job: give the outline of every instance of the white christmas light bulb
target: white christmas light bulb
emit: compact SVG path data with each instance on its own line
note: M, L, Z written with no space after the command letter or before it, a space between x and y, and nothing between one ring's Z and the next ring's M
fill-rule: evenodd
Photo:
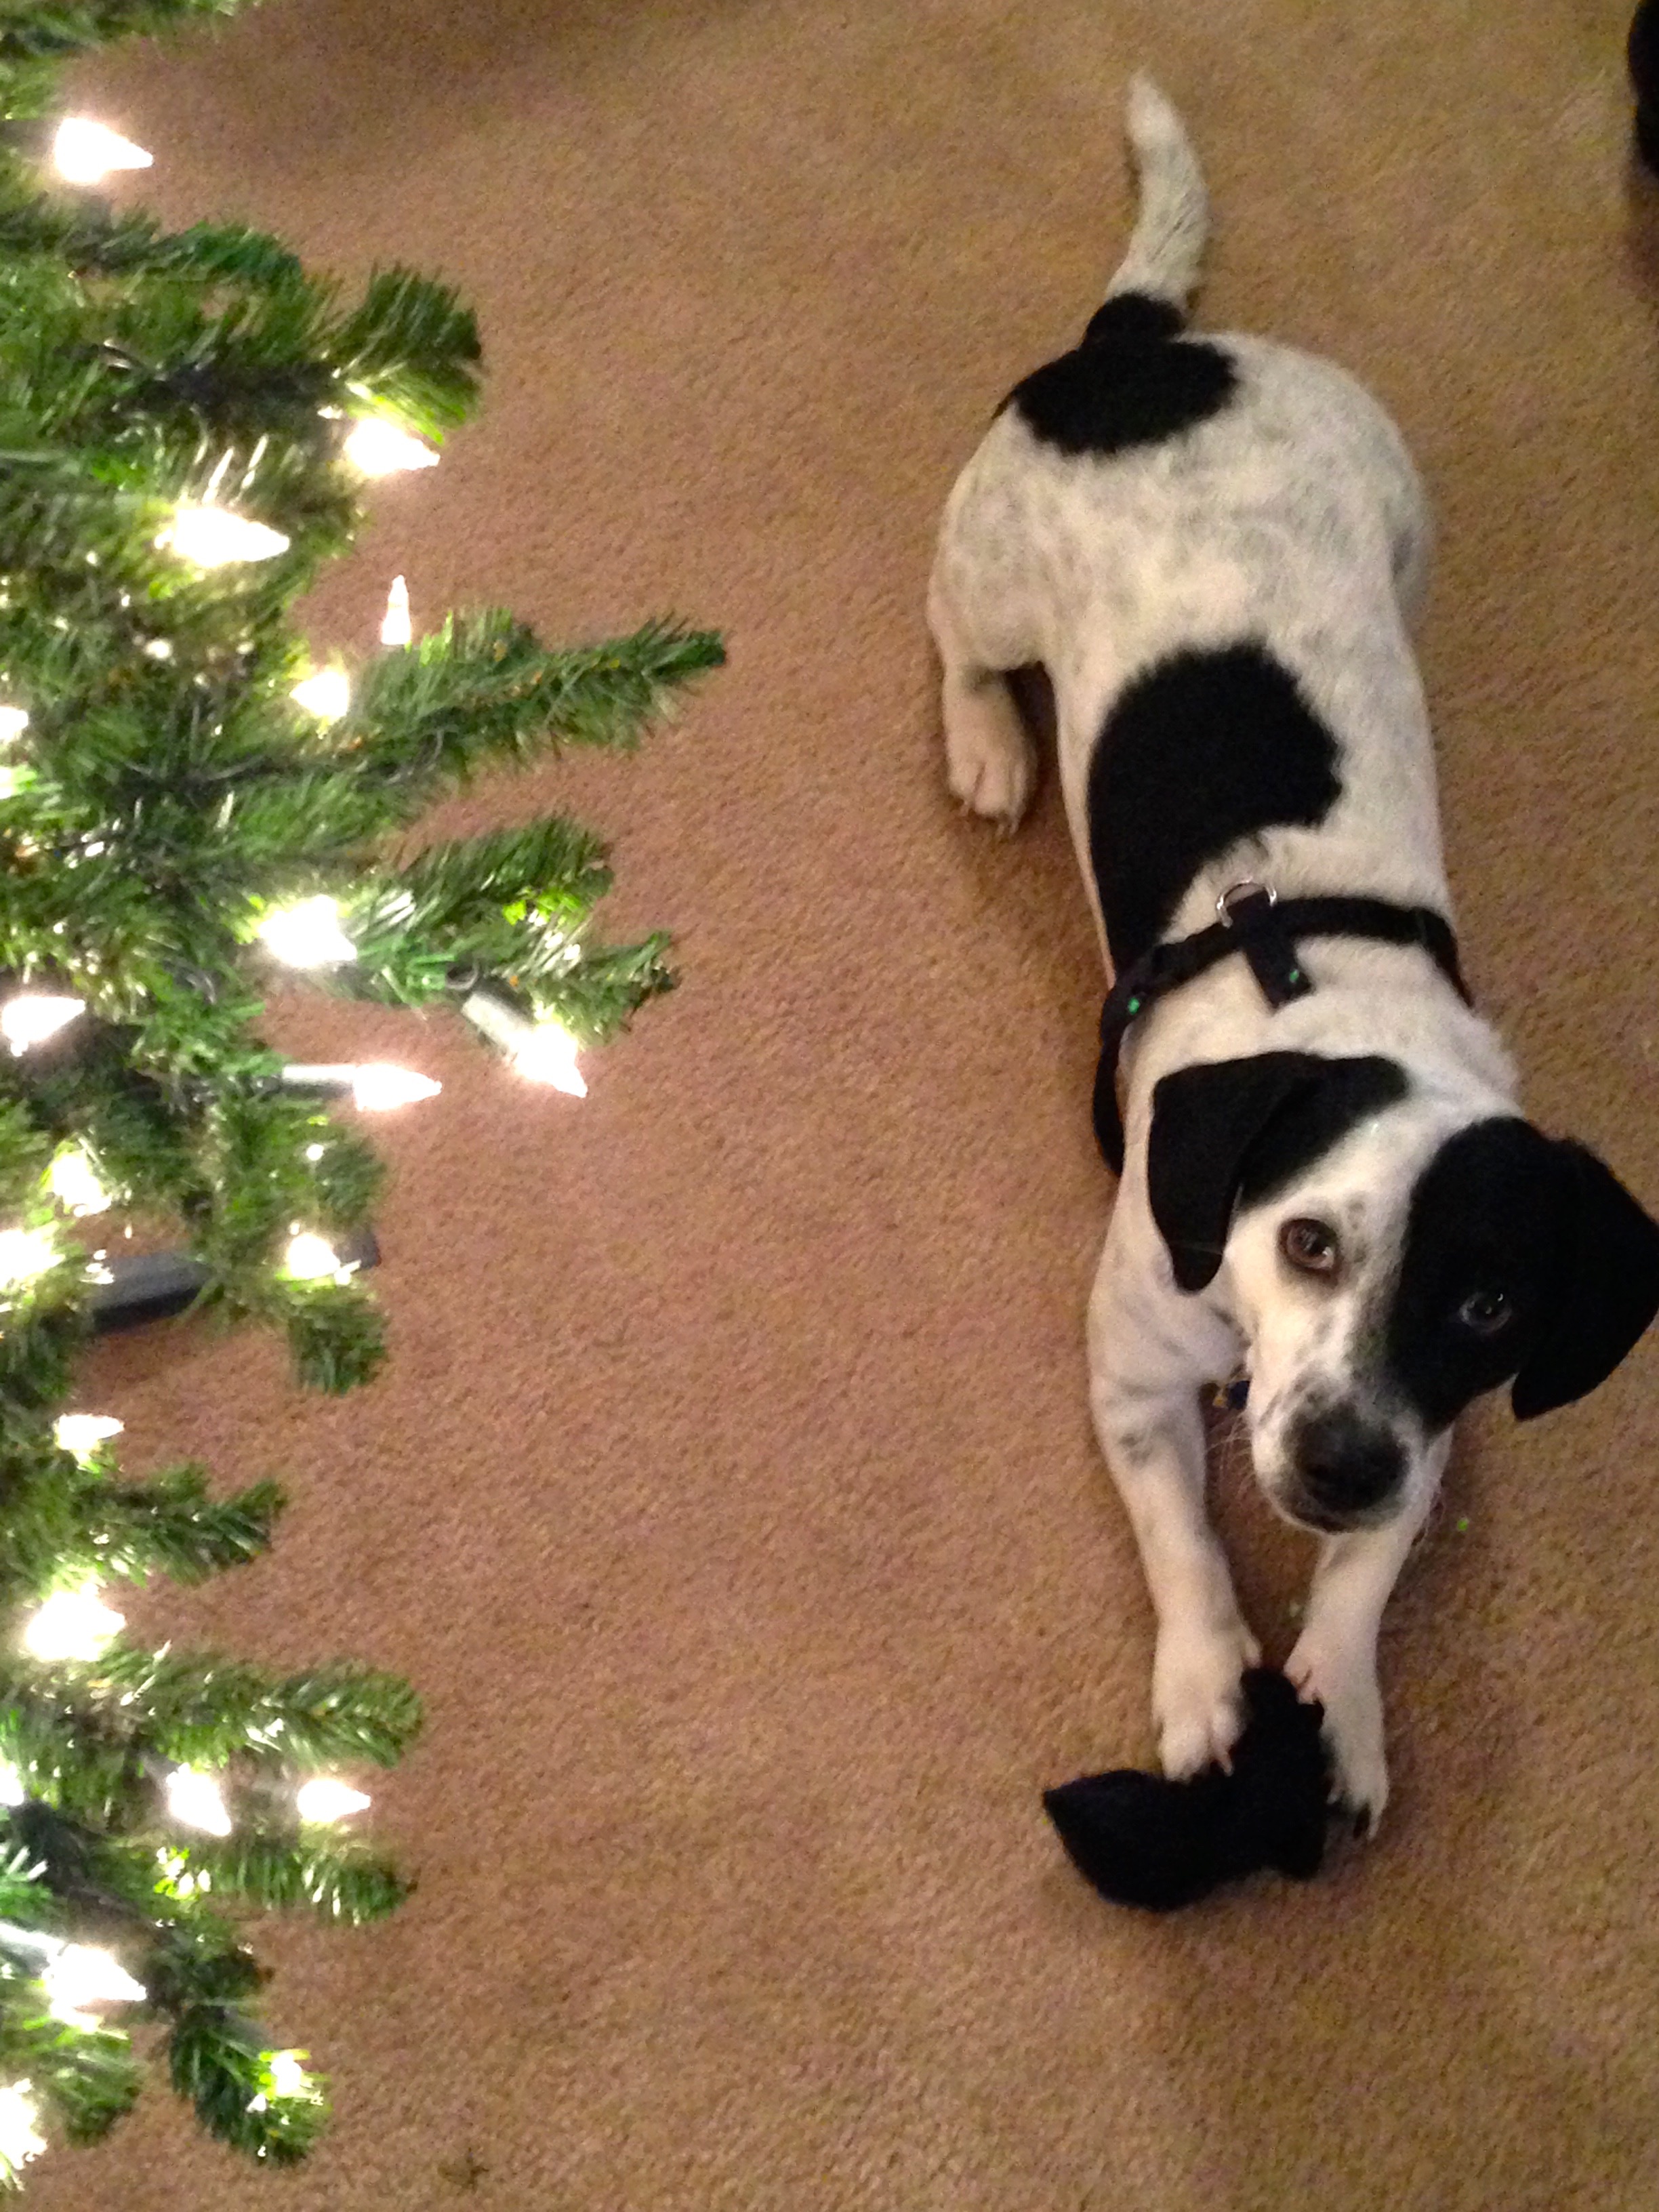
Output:
M481 989L471 992L462 1003L461 1012L488 1037L501 1047L517 1072L530 1080L549 1084L574 1096L585 1096L587 1089L577 1063L577 1042L562 1024L549 1017L532 1023L492 991Z
M394 578L389 591L386 609L380 629L380 641L386 647L407 647L412 642L413 630L409 592L405 577L399 575Z
M48 2145L35 2126L40 2116L27 2079L0 2087L0 2179L10 2179L21 2166L45 2152Z
M420 1073L389 1064L370 1063L356 1066L352 1073L352 1100L360 1111L386 1111L440 1095L441 1084Z
M106 1211L112 1202L111 1196L100 1180L88 1153L81 1146L71 1146L55 1155L46 1177L47 1186L53 1196L74 1215L85 1216Z
M313 1088L332 1096L349 1089L354 1104L362 1111L386 1111L440 1095L441 1084L422 1074L388 1063L290 1063L283 1069L283 1081L301 1090ZM321 1146L306 1156L321 1158Z
M305 969L341 964L356 958L356 948L340 924L338 902L324 894L269 913L260 922L256 933L270 952L287 965Z
M22 1287L46 1272L61 1258L60 1250L50 1231L15 1229L0 1232L0 1291Z
M84 1414L71 1414L59 1417L54 1425L54 1439L59 1448L86 1463L102 1443L124 1431L124 1422L114 1417Z
M317 1777L303 1784L296 1794L296 1808L301 1821L320 1824L334 1822L368 1808L371 1802L370 1796L331 1777Z
M147 1994L143 1985L130 1976L111 1953L92 1947L70 1943L57 1951L40 1977L46 1993L48 2009L54 2017L73 2027L90 2030L100 2025L97 2015L86 2008L97 2003L143 2002Z
M9 703L0 703L0 745L9 744L16 741L28 724L29 717L27 710Z
M332 666L320 670L295 686L291 695L296 703L324 722L335 720L344 715L349 708L351 696L350 679L343 670Z
M301 2063L307 2054L300 2050L262 2052L264 2078L269 2086L249 2100L247 2110L258 2112L267 2109L273 2100L285 2100L302 2097L315 2100L320 2096L318 2087Z
M441 455L419 438L379 416L360 418L344 441L343 451L347 459L365 476L374 477L436 465Z
M64 995L26 992L7 1000L0 1008L0 1035L3 1035L14 1054L20 1054L33 1046L49 1040L84 1011L84 1000Z
M60 123L52 142L52 159L60 175L71 183L87 185L96 183L113 171L142 169L152 166L154 155L101 124L83 117L67 117Z
M268 559L286 550L290 541L284 533L210 502L182 505L176 509L173 520L159 535L156 543L203 568L213 568L235 562Z
M125 1616L101 1603L100 1583L94 1580L59 1591L46 1600L27 1624L21 1638L25 1650L40 1661L96 1660L125 1624Z
M212 1774L186 1766L175 1767L166 1778L164 1793L169 1814L181 1825L221 1837L231 1833L233 1824L218 1784Z
M576 1041L562 1025L550 1019L534 1023L525 1040L511 1053L512 1063L517 1072L533 1082L546 1084L574 1097L586 1097L587 1087L578 1066Z
M286 1272L298 1280L318 1280L330 1276L343 1277L352 1272L325 1238L312 1231L296 1231L290 1239L283 1262Z
M270 2069L273 2094L279 2098L289 2098L303 2093L309 2086L309 2077L301 2063L301 2054L296 2051L283 2051L272 2053Z
M265 2111L274 2100L290 2100L302 2096L315 2100L320 2093L301 2063L307 2054L298 2050L263 2052L264 2073L268 2087L257 2093L249 2101L247 2110L256 2112Z

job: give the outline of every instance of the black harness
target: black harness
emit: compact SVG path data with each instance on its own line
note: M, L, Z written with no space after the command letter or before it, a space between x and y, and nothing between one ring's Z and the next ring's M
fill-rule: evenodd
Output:
M1243 954L1269 1006L1278 1009L1316 988L1302 964L1294 940L1304 936L1344 936L1425 948L1466 1004L1472 1001L1459 966L1455 937L1445 919L1435 911L1364 896L1322 896L1279 901L1272 889L1249 880L1231 887L1217 902L1219 921L1188 937L1157 945L1115 981L1103 1004L1100 1025L1101 1048L1093 1095L1093 1122L1102 1155L1115 1176L1123 1172L1125 1137L1115 1089L1121 1043L1132 1023L1159 999L1235 953Z

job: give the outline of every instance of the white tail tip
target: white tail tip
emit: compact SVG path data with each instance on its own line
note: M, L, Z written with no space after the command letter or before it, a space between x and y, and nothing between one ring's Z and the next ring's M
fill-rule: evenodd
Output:
M1186 133L1176 110L1152 77L1146 71L1137 71L1131 79L1127 102L1127 121L1129 136L1137 149L1186 143Z

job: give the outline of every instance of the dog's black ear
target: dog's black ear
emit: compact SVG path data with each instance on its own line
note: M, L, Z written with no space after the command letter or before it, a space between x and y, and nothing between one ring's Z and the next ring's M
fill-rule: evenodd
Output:
M1246 1155L1281 1109L1320 1084L1338 1062L1306 1054L1279 1052L1187 1066L1161 1079L1154 1087L1147 1158L1148 1191L1152 1217L1170 1253L1177 1287L1190 1293L1206 1287L1219 1267Z
M1577 1143L1563 1139L1555 1147L1562 1169L1561 1224L1553 1300L1534 1346L1513 1382L1510 1403L1516 1419L1528 1419L1582 1398L1605 1380L1628 1354L1659 1311L1659 1228L1597 1157Z

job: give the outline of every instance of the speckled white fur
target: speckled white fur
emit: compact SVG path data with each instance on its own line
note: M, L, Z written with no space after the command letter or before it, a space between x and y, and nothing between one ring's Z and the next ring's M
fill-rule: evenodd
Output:
M1271 884L1281 896L1348 891L1449 910L1427 713L1407 631L1425 590L1431 533L1418 477L1394 424L1363 386L1330 363L1251 337L1220 336L1238 386L1219 414L1172 440L1109 456L1068 455L1037 439L1012 407L1001 412L949 496L927 606L941 665L949 787L971 810L1012 829L1029 802L1035 763L1005 672L1040 662L1053 683L1065 805L1097 924L1086 811L1091 755L1110 706L1133 677L1181 649L1259 641L1288 669L1339 742L1341 794L1324 823L1246 839L1201 872L1174 917L1171 936L1207 926L1218 893L1244 877ZM1257 1653L1206 1511L1200 1386L1249 1364L1252 1451L1261 1486L1282 1506L1285 1407L1321 1376L1351 1389L1360 1307L1397 1258L1412 1182L1436 1145L1467 1122L1514 1109L1515 1073L1500 1044L1420 951L1346 940L1307 940L1301 948L1317 990L1272 1012L1241 962L1227 962L1164 1000L1133 1032L1124 1058L1127 1159L1089 1313L1091 1403L1097 1431L1138 1539L1158 1622L1152 1701L1165 1771L1183 1776L1229 1753L1240 1725L1239 1674ZM1362 1127L1288 1190L1237 1224L1213 1285L1196 1296L1179 1291L1148 1205L1145 1151L1152 1086L1174 1068L1270 1050L1389 1054L1412 1073L1413 1098ZM1370 1826L1388 1796L1375 1643L1384 1602L1440 1480L1448 1439L1403 1433L1411 1472L1389 1521L1324 1540L1289 1673L1323 1705L1340 1796ZM1204 201L1196 162L1176 112L1144 77L1132 90L1128 123L1144 198L1129 256L1112 284L1184 303L1203 244ZM1352 1225L1369 1257L1337 1297L1293 1280L1277 1255L1277 1225L1288 1216L1331 1210Z

